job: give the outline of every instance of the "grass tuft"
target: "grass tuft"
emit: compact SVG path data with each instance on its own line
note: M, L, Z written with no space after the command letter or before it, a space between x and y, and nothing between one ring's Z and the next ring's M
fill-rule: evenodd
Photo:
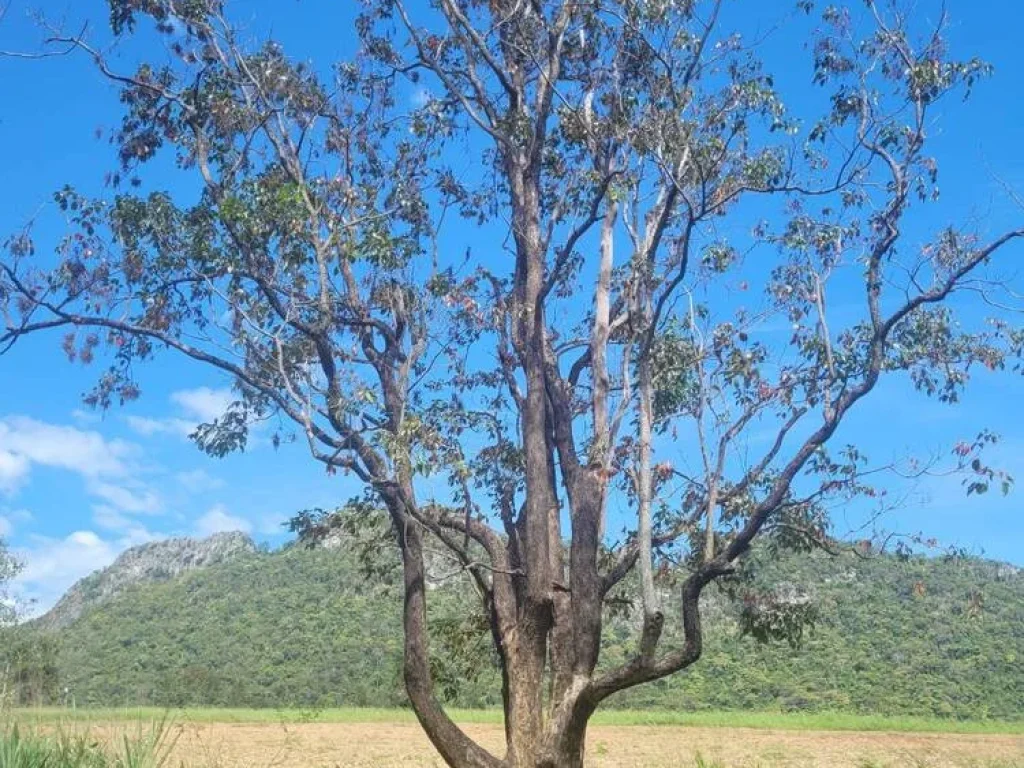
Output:
M88 731L73 730L62 722L52 729L41 729L16 722L0 729L0 768L169 768L170 752L174 745L166 718L162 718L145 725L139 720L135 729L122 731L115 738L103 739Z

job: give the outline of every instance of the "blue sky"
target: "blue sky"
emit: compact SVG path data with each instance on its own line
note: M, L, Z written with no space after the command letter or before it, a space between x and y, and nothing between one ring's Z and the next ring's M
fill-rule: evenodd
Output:
M174 357L163 357L142 372L143 398L127 407L100 414L83 409L79 397L91 384L97 369L68 364L55 337L29 338L0 360L0 532L27 563L18 589L45 608L74 580L110 562L124 547L169 535L198 535L238 528L272 544L283 541L281 523L299 508L336 505L358 490L348 479L326 476L298 445L274 450L258 431L248 452L219 461L205 457L184 438L197 423L216 417L231 398L227 381ZM32 62L0 58L0 146L4 147L0 199L0 234L13 231L38 214L45 237L58 238L60 230L48 220L52 192L71 181L87 192L100 192L103 173L111 166L111 148L96 131L114 123L118 95L80 58L55 58ZM943 202L931 209L937 226L947 217L979 216L995 230L1019 221L1024 212L1005 200L1003 182L1024 193L1024 158L1019 127L1024 121L1020 82L1024 82L1024 50L1016 34L1024 23L1024 7L1008 0L948 0L953 48L964 55L979 54L996 66L996 76L981 85L966 109L951 101L933 134L942 169ZM929 453L991 425L1005 438L989 459L1024 480L1024 410L1017 405L1024 383L1018 378L1001 375L979 378L961 403L952 407L924 400L898 380L882 387L869 410L855 414L839 439L864 442L877 460L907 452ZM910 495L905 506L890 515L885 525L894 530L915 531L1024 565L1024 486L1008 498L965 499L957 479L937 478L910 487L893 485ZM325 61L343 56L351 47L351 5L327 0L233 0L233 15L258 32L272 31L295 56ZM793 66L783 68L781 82L797 105L811 99L809 60L799 37L784 28L768 41L768 54ZM0 26L0 49L32 49L40 37L27 18L28 0L14 0ZM49 17L91 18L99 29L107 19L105 3L95 0L41 2ZM853 510L838 520L838 530L855 527L861 512ZM146 181L159 186L160 170ZM1008 258L1024 260L1020 249Z

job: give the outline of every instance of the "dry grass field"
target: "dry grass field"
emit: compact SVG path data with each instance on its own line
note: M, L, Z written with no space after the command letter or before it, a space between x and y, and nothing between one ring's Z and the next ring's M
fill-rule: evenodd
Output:
M623 710L599 712L589 730L588 763L589 768L1024 768L1024 721L964 721L819 713L644 712ZM10 726L49 741L76 740L113 754L139 744L153 747L134 751L149 758L97 763L102 765L189 768L443 768L410 711L385 709L279 710L188 709L169 711L146 709L53 709L15 710L0 714L0 733L11 733ZM453 714L471 735L497 754L503 743L499 711L453 710ZM0 768L43 765L35 762L11 762L0 738Z
M601 725L592 727L589 740L589 764L595 768L917 768L1024 768L1024 736L1017 735L807 731L686 727L680 726L619 726ZM202 768L424 768L442 766L417 725L410 723L376 723L221 724L217 723L190 723L175 725L174 762ZM502 731L496 725L476 724L465 727L494 751L499 749Z

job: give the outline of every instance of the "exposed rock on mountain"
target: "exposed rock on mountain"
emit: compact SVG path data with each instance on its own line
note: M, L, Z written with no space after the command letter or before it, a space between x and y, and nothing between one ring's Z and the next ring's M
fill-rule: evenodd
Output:
M186 572L225 562L241 554L254 552L256 548L252 540L241 532L216 533L206 539L176 538L150 543L131 548L122 553L111 565L84 578L71 587L53 608L33 622L43 629L62 629L71 625L85 612L118 596L132 586L171 580Z

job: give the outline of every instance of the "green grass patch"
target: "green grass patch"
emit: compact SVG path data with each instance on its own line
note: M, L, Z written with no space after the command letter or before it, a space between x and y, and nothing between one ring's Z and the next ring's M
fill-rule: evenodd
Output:
M61 718L56 727L35 728L43 723L6 722L0 728L0 768L164 768L169 765L170 752L174 744L174 738L170 737L167 720L162 718L145 723L140 720L131 724L125 723L120 732L101 740Z
M769 729L804 731L820 730L959 733L972 734L1024 734L1024 721L976 720L959 720L904 716L859 715L844 713L710 712L651 711L637 710L600 710L591 721L596 725L635 726L680 726ZM169 715L175 722L214 723L387 723L416 722L411 710L380 708L278 709L192 708L172 710L144 707L140 708L106 708L86 709L40 708L15 710L12 714L13 721L25 723L82 722L124 722L160 720ZM500 724L503 714L497 710L454 710L449 711L456 721L466 723Z
M822 730L888 732L911 732L1019 734L1024 732L1024 721L976 720L960 720L907 716L862 715L846 713L833 713L725 712L721 711L691 712L626 710L606 710L597 712L592 721L596 724L619 725L664 725L806 731Z

